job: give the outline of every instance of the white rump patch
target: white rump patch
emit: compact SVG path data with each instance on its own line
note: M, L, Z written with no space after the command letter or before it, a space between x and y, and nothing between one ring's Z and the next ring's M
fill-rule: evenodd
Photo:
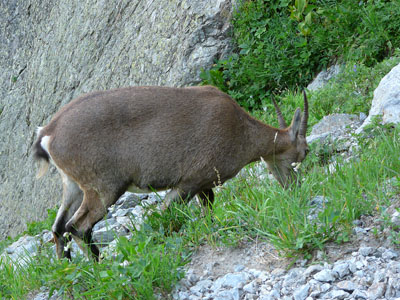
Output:
M36 178L39 178L43 176L47 171L49 166L49 162L43 159L41 159L40 162L40 168L36 176ZM49 148L50 136L43 136L41 140L40 145L44 150L50 157L52 159L48 149ZM38 133L39 135L42 128L40 126L37 131L37 135Z
M50 140L50 136L44 136L41 140L40 146L41 144L41 146L49 155L50 156L49 150L48 149L50 148L48 148Z

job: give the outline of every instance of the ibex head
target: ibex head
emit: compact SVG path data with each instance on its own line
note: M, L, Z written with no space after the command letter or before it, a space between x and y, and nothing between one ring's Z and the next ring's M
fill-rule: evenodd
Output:
M274 150L272 154L268 156L266 160L270 170L283 187L287 187L293 182L297 181L297 167L305 158L309 151L309 148L306 141L306 136L308 117L308 100L305 92L303 92L304 100L304 114L301 118L301 113L300 108L297 108L290 126L287 125L275 100L272 98L273 103L275 107L279 123L280 131L276 131L274 139Z

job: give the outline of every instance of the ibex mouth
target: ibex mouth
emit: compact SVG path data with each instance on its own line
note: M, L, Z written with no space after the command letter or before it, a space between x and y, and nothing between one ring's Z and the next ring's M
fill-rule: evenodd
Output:
M301 162L294 162L290 165L292 165L294 171L297 172L298 172L301 165Z

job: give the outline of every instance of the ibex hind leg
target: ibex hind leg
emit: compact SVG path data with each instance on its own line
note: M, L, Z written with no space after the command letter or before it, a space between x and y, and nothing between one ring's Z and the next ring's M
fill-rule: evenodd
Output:
M71 218L80 206L83 200L83 192L75 182L65 174L59 170L62 178L63 184L63 200L57 214L56 219L52 227L54 238L56 245L56 252L58 257L61 258L65 257L70 259L71 257L70 249L66 249L67 244L71 241L70 235L66 234L66 224Z
M83 202L81 204L79 208L68 222L66 226L67 231L71 232L75 241L85 254L87 257L93 256L97 261L99 257L99 251L97 246L93 243L92 236L92 229L95 223L101 219L106 213L107 209L103 204L100 199L99 194L95 191L91 189L85 189L84 192Z
M71 232L79 247L80 247L87 257L92 257L97 260L99 259L99 255L100 253L98 248L93 241L92 236L92 229L95 224L104 217L107 212L107 208L111 205L116 202L121 193L122 189L116 189L116 192L105 192L100 194L92 189L85 189L84 194L83 201L80 207L66 225L66 229Z

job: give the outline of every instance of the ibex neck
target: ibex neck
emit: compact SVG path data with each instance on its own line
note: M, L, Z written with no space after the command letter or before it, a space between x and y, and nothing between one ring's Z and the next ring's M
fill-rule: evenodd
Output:
M250 136L250 140L249 147L251 147L250 153L252 153L252 161L260 160L261 157L266 160L267 160L274 155L279 154L284 150L288 141L287 131L269 126L260 122L255 120L250 127L251 128L249 136Z

